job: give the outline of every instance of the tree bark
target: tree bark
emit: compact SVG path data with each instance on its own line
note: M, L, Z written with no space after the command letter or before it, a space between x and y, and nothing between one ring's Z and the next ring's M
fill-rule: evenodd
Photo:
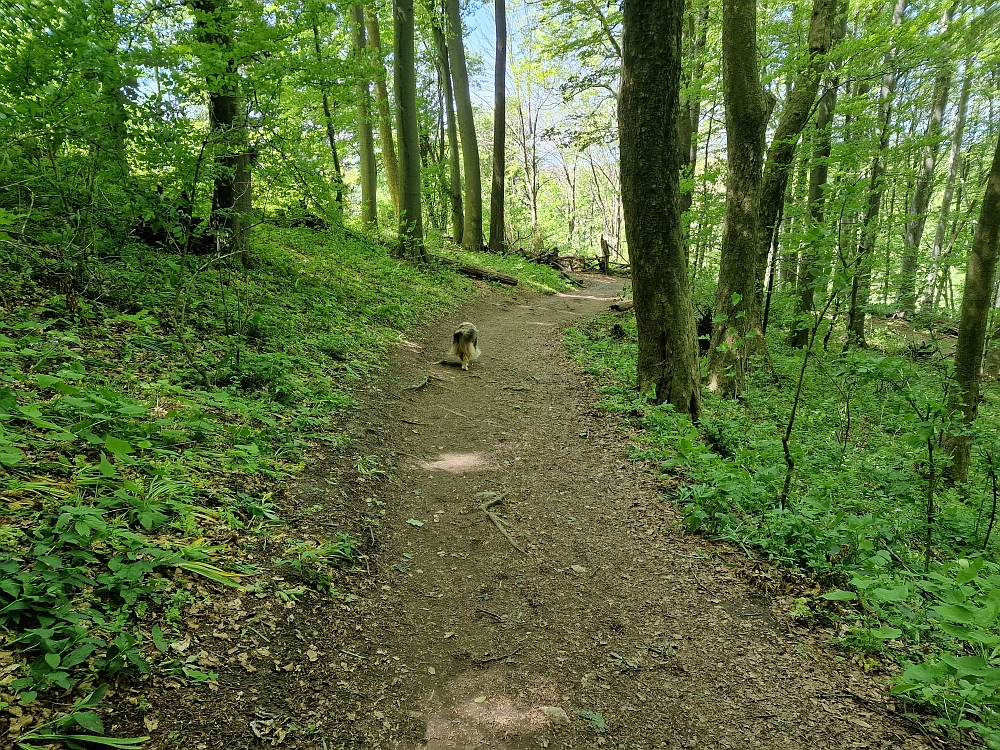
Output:
M839 60L829 64L830 72L817 108L814 139L813 162L810 170L807 203L810 219L816 225L822 225L824 221L825 198L824 193L828 178L832 139L831 130L840 82L836 72L839 67ZM812 242L803 247L802 273L797 275L797 296L795 321L815 309L816 266L820 255ZM833 28L830 45L832 49L845 35L849 7L846 1L836 12L836 19L829 18ZM808 345L809 329L796 324L790 333L788 343L798 349ZM765 195L767 195L767 166L765 172ZM814 7L814 21L817 13ZM765 237L769 232L765 229ZM769 233L774 234L774 228Z
M457 111L458 126L461 139L463 163L465 178L465 205L462 247L468 250L477 251L482 249L483 234L482 217L482 191L480 158L470 91L468 72L463 39L463 31L458 0L444 0L450 35L448 46Z
M924 134L925 144L910 205L904 236L904 248L897 302L899 308L908 313L914 312L916 300L916 277L919 251L926 220L926 214L933 191L933 182L943 118L949 95L952 74L950 59L946 64L944 72L936 78L929 117ZM955 8L953 4L944 11L942 36L947 34Z
M977 417L986 331L990 309L994 299L994 283L1000 237L1000 142L998 142L989 174L967 268L955 358L955 387L949 395L949 406L953 414L960 417L967 430ZM946 435L945 446L952 458L951 476L954 482L963 483L967 480L971 454L971 435L959 434L957 430Z
M447 134L449 153L449 191L451 211L451 221L453 241L461 246L463 240L464 222L461 171L461 159L457 129L451 69L449 58L448 46L440 20L435 14L433 0L425 0L426 6L433 19L432 28L441 71L447 121Z
M337 147L336 133L333 121L328 89L325 83L321 85L322 101L326 132L334 166L335 178L336 200L338 206L342 211L344 206L343 179ZM322 64L323 60L322 56L318 26L314 23L312 27L314 42L314 47L318 63Z
M386 81L384 57L381 40L378 14L374 7L364 16L368 39L368 46L375 51L377 62L376 74L374 78L378 116L378 124L382 156L388 187L397 217L400 209L399 169L393 137L389 99Z
M681 195L681 208L682 216L690 210L693 204L693 189L694 167L697 160L698 136L702 99L702 85L701 80L704 73L705 63L703 51L706 45L709 15L709 6L705 3L696 13L689 7L686 22L684 53L689 59L689 73L682 88L682 96L678 119L678 125L682 174L687 180L691 180L690 188L683 191ZM684 222L685 237L689 231L690 219Z
M765 128L775 101L766 94L760 82L757 49L756 4L742 0L724 0L722 38L723 89L728 150L725 217L715 311L715 320L708 359L708 388L724 395L734 395L743 389L749 352L760 351L762 343L758 334L760 310L757 304L758 252L760 241L760 207Z
M506 134L506 76L507 32L505 0L496 0L496 47L493 170L491 189L491 206L489 248L493 253L502 253L505 243L505 156Z
M861 234L857 254L857 268L852 281L845 350L853 345L863 348L867 346L865 339L866 308L870 298L871 270L874 259L874 252L884 188L885 163L883 157L889 146L893 98L898 77L895 50L889 50L885 59L886 71L882 78L879 95L879 112L878 119L879 135L878 148L872 160L870 174L867 205L862 223ZM891 23L897 29L901 27L908 0L896 0Z
M935 303L934 297L949 219L956 184L961 166L961 148L966 120L968 101L971 89L971 75L970 66L967 60L951 143L948 171L937 224L932 252L931 264L924 282L924 289L919 303L921 307L933 307Z
M360 74L356 83L358 141L361 185L361 218L364 225L377 225L377 174L371 118L371 103L370 84L365 74ZM360 58L367 45L365 34L365 11L362 5L355 4L350 6L351 34L355 54Z
M215 48L212 58L220 57L226 61L222 69L209 74L206 79L209 121L217 154L215 160L219 168L214 184L210 224L227 245L230 252L239 255L249 248L249 223L243 215L251 209L251 156L247 150L245 121L241 118L238 65L234 57L230 12L224 0L190 0L190 6L195 12L196 34L200 42Z
M427 254L423 242L421 199L420 146L417 114L414 42L414 17L413 0L393 0L394 80L400 175L400 206L399 225L400 255L423 262L427 261Z
M699 419L701 406L697 337L680 220L680 155L676 122L679 109L683 0L626 0L624 8L623 54L619 117L622 193L639 339L638 386L642 392L654 389L656 403L671 403L677 411Z

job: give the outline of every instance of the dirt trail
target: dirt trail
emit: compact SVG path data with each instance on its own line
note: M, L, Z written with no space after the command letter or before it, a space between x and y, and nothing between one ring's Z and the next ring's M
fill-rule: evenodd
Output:
M228 649L217 694L200 691L202 703L164 713L159 724L181 731L184 747L250 747L280 739L280 747L525 750L529 748L917 748L931 745L898 716L879 679L865 676L815 636L796 630L736 573L746 558L682 533L658 483L645 467L627 460L627 441L614 419L595 410L593 391L565 354L559 332L574 321L603 311L621 283L594 278L584 291L551 297L487 298L436 324L392 355L391 376L372 388L351 429L356 441L345 454L315 466L287 495L286 504L300 509L290 531L312 537L384 513L365 533L374 544L372 572L337 583L359 599L337 603L307 596L250 616L254 603L215 604L216 610L243 611L242 646ZM483 354L468 373L436 362L448 348L450 330L464 319L477 323ZM521 553L498 530L481 506L497 499L494 507ZM371 470L395 465L385 476Z

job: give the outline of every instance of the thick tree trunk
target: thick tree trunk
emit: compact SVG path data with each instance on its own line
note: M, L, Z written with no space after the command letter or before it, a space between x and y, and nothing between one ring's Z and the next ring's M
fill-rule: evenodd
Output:
M445 4L450 34L448 46L457 110L458 127L461 138L463 163L465 178L465 207L462 246L468 250L478 251L482 249L483 234L482 215L482 192L480 158L473 111L459 6L459 0L445 0Z
M393 0L394 80L400 175L400 208L399 223L400 255L420 261L427 261L427 254L423 242L421 198L420 149L416 96L416 83L414 41L414 17L413 0Z
M337 147L336 133L333 121L331 104L327 87L325 83L321 85L322 102L325 121L325 128L334 166L336 197L336 201L341 211L344 206L343 179ZM314 23L312 27L314 42L314 46L318 64L323 62L318 26Z
M505 243L505 167L506 125L506 62L507 32L505 0L496 0L496 46L493 169L491 189L491 206L489 247L492 252L499 253L503 251Z
M986 187L967 268L961 311L961 319L955 357L955 388L950 392L949 405L953 413L959 412L964 425L967 429L977 417L986 331L990 309L993 302L995 273L1000 242L1000 142L998 142ZM971 435L946 435L945 447L952 456L951 476L954 482L963 483L967 480L971 453Z
M831 130L839 85L836 71L840 63L833 63L830 67L833 73L827 80L817 108L812 166L810 170L807 202L810 218L816 225L822 225L824 218L824 192L828 177L828 163L831 152ZM848 7L846 2L834 12L834 3L820 8L821 0L816 0L810 29L810 66L815 65L816 58L813 49L814 31L818 38L815 43L821 44L823 35L822 24L829 23L829 47L836 45L843 37L846 30ZM797 279L796 321L815 309L816 266L820 256L816 247L810 242L803 250L802 270ZM789 345L801 348L808 344L809 328L794 324L789 337ZM765 174L764 200L783 200L784 196L771 196L769 190L769 175L771 171L771 152L779 138L776 132L768 158ZM774 235L776 229L768 224L769 213L774 207L768 206L764 211L764 236ZM797 92L801 82L811 86L817 81L804 72L794 88ZM780 182L782 173L787 174L788 166L777 170L776 181ZM781 152L775 152L776 159L781 156ZM811 98L806 106L813 106Z
M923 139L925 143L910 206L904 234L904 249L897 300L898 307L905 312L913 313L916 301L916 278L919 251L926 220L926 214L933 191L933 182L943 118L951 85L951 68L948 60L944 71L935 81L930 113ZM953 4L946 9L942 21L942 35L947 34L955 8Z
M920 307L931 307L935 305L934 297L947 228L958 175L961 168L961 148L966 120L967 108L971 87L971 78L970 67L967 61L952 138L947 177L937 224L930 267L924 282L924 288L920 301Z
M361 216L363 225L377 225L377 174L371 118L371 102L370 85L365 75L360 75L356 84L358 141L361 185ZM367 45L365 33L365 11L362 5L355 4L350 6L352 44L356 55L362 55Z
M451 211L451 221L453 241L461 246L463 240L464 220L461 173L461 160L456 119L451 69L447 42L439 20L435 15L433 0L426 0L426 6L433 19L432 26L434 39L441 71L447 123L447 134L449 153L449 191Z
M708 388L725 395L736 395L744 386L748 355L752 351L761 351L762 342L757 332L760 325L760 310L757 304L758 252L760 241L760 206L765 128L775 101L761 87L759 75L756 26L756 4L743 0L723 0L722 59L728 158L727 165L726 204L719 277L715 307L715 320L708 359Z
M676 126L679 105L683 0L626 0L624 11L623 57L619 115L622 193L639 339L638 384L643 393L653 387L657 403L670 403L678 411L698 420L701 406L697 338L683 239L681 230L678 133Z
M852 287L845 345L845 350L851 346L866 347L865 330L866 309L870 296L871 274L880 211L884 188L885 163L883 157L889 146L893 99L898 76L896 65L895 50L891 50L885 57L886 71L882 78L879 96L879 143L871 165L867 205L862 223L861 234L857 255L857 270L852 280ZM891 24L897 28L901 27L908 0L896 0Z
M373 6L365 16L365 24L368 35L368 46L375 51L378 63L374 80L378 113L378 123L382 156L388 187L397 217L400 209L399 169L393 135L389 100L386 81L384 55L382 48L378 15L376 10Z

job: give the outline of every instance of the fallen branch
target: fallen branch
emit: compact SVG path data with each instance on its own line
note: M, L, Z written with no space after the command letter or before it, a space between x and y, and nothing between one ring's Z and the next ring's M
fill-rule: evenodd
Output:
M431 255L432 259L455 269L458 273L481 280L498 282L506 285L517 286L519 282L517 278L502 273L465 263L438 255Z
M519 552L523 554L528 554L517 543L510 533L506 529L504 525L506 522L497 514L488 509L501 502L503 496L500 496L483 503L479 506L510 544Z
M610 309L614 311L625 311L630 310L634 308L634 301L620 301L622 302L617 302L610 305Z

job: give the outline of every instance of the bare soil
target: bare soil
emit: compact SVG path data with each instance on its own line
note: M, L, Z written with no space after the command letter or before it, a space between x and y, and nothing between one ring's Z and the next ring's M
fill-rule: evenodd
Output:
M446 749L609 748L920 748L934 746L887 695L884 676L865 674L850 654L829 648L827 633L804 629L788 616L788 597L766 594L754 580L777 576L734 550L682 533L669 488L648 466L628 459L628 438L616 418L596 410L593 385L567 357L560 337L563 327L605 310L620 291L622 282L594 277L582 292L549 296L489 296L429 326L392 354L387 376L369 387L346 429L353 439L346 449L321 456L280 499L288 538L324 540L346 529L366 543L366 569L341 574L335 594L319 594L296 578L298 571L269 564L281 547L278 540L247 543L247 560L262 565L274 586L240 593L192 587L203 603L189 614L190 642L178 644L197 667L219 673L217 684L158 677L120 691L115 733L149 730L156 748ZM479 326L482 355L467 372L441 362L455 326L465 319Z

